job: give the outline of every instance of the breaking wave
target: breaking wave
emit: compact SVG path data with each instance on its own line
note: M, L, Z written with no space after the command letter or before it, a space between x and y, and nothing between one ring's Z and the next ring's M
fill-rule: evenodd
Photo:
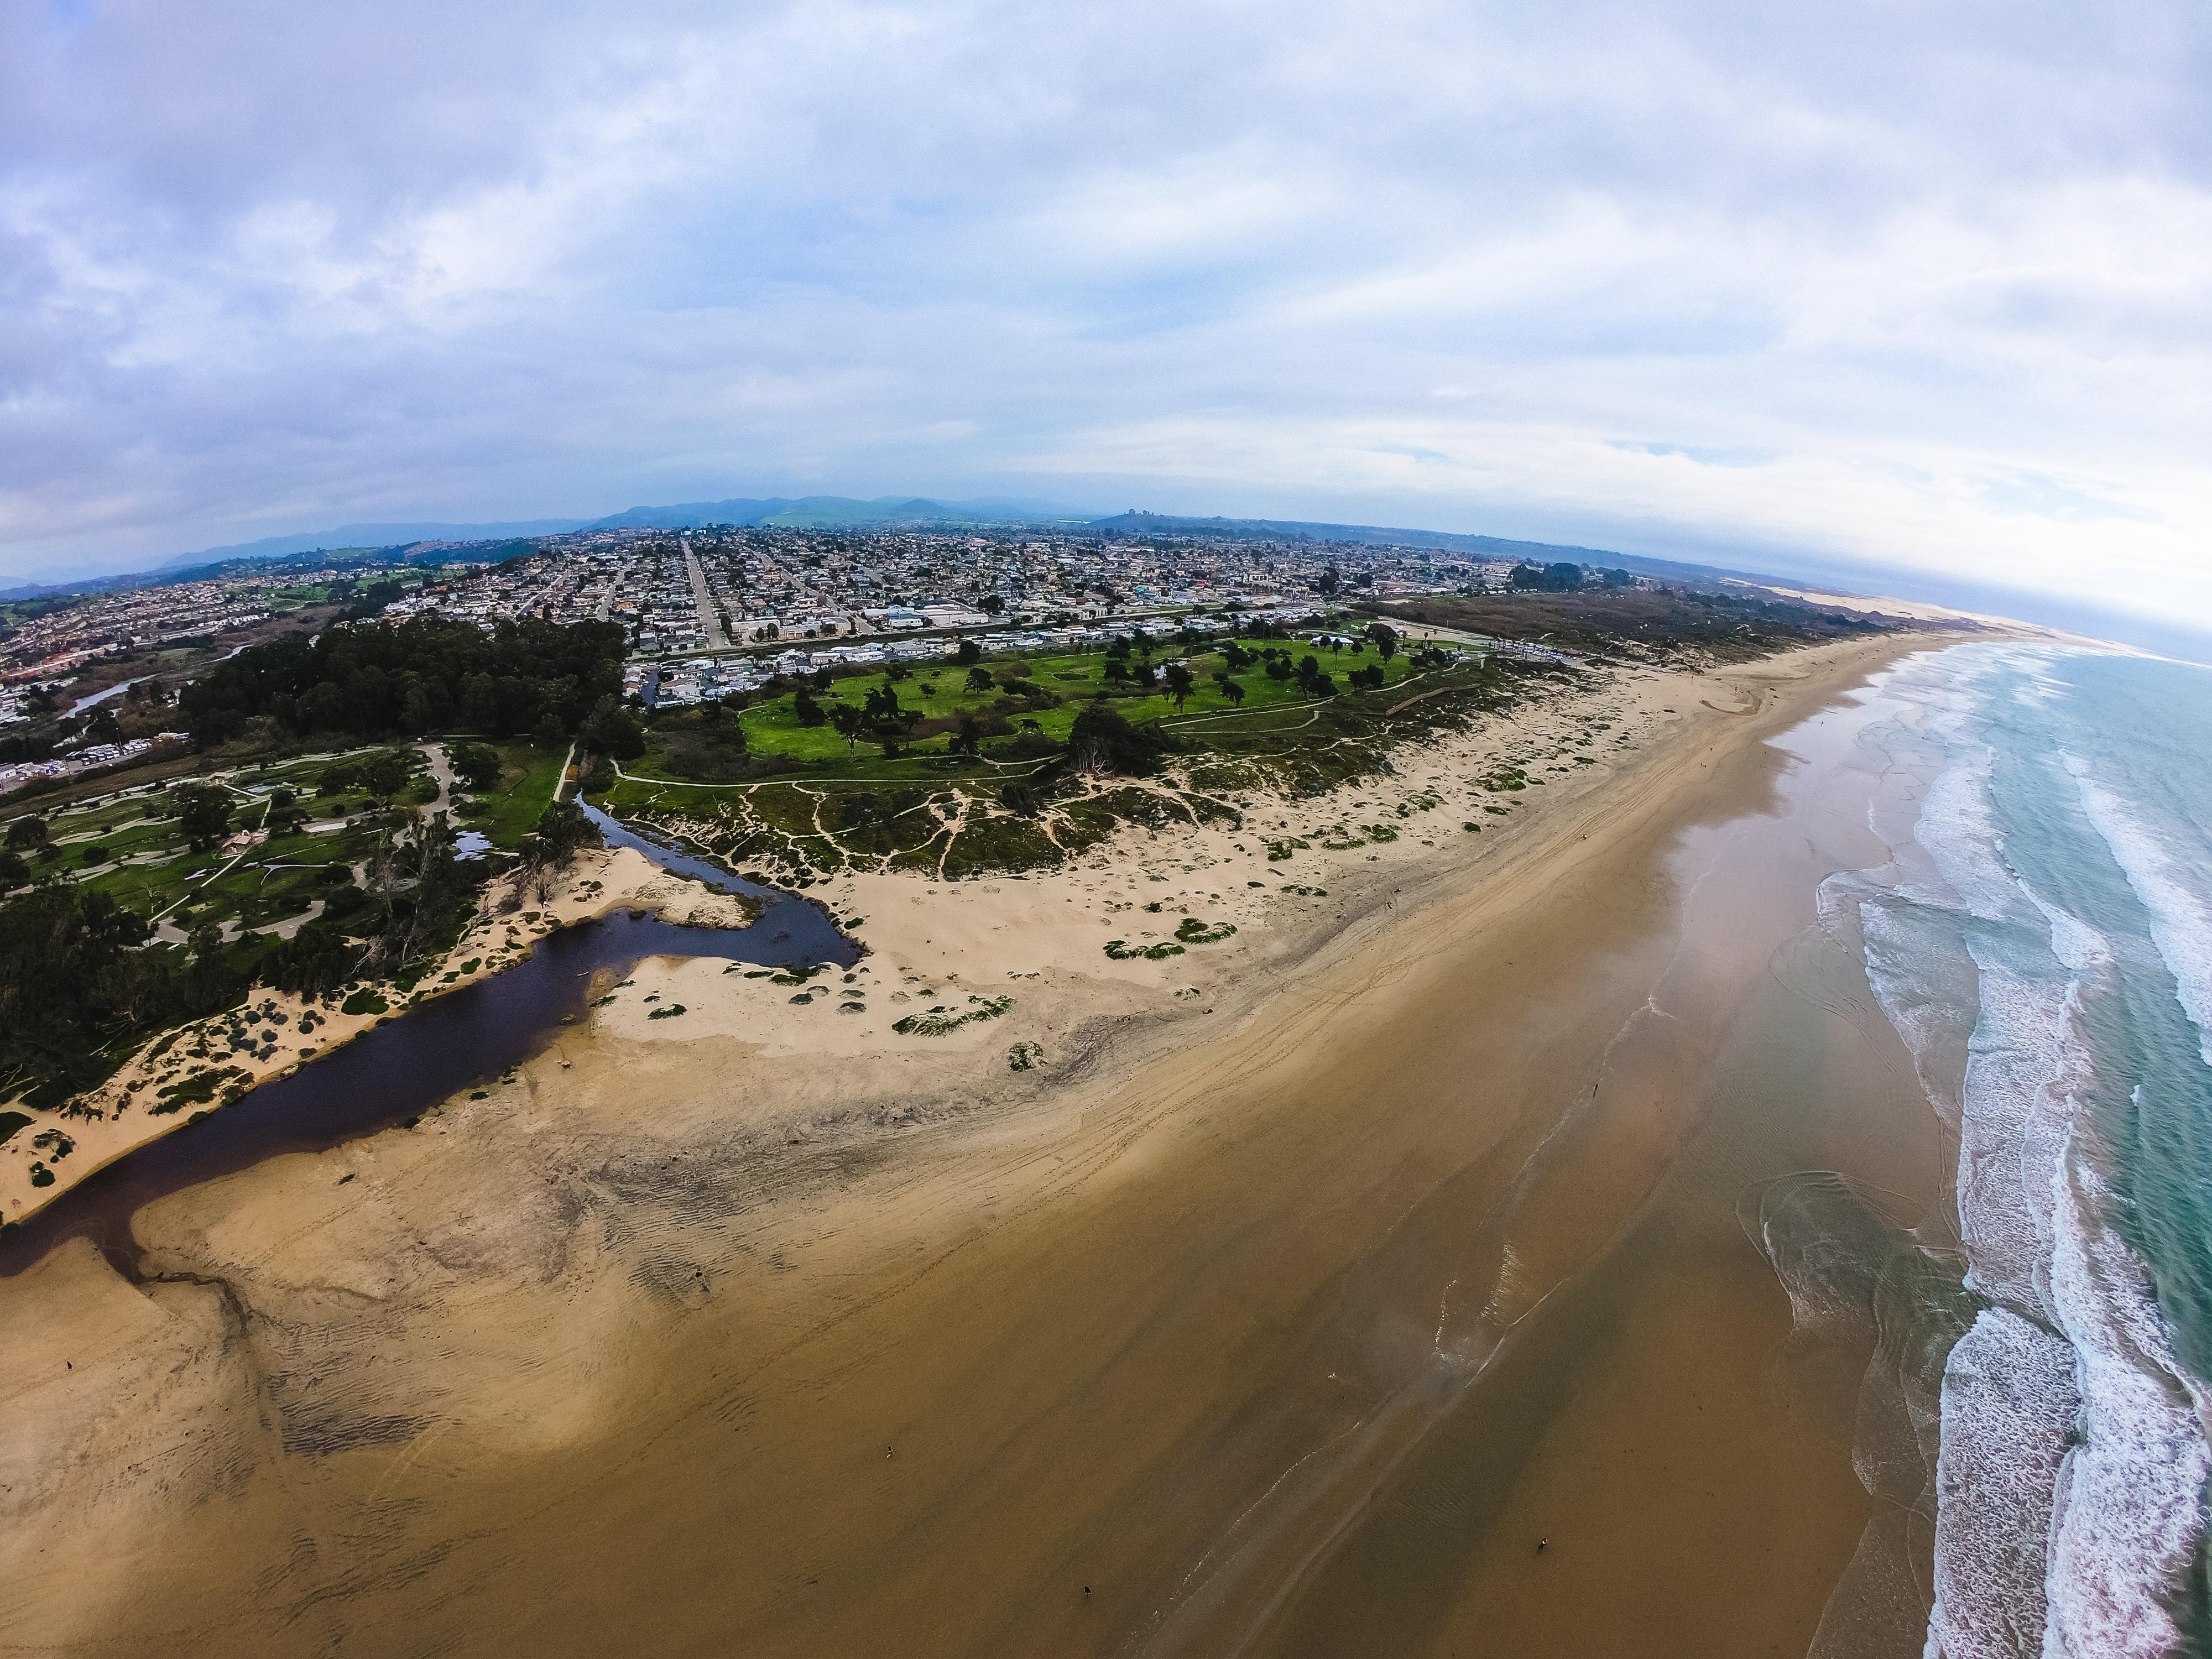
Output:
M2212 1331L2212 675L2140 659L2008 646L1971 647L1912 661L1882 688L1894 714L1866 739L1909 777L1917 805L1887 867L1834 877L1822 894L1822 915L1856 931L1875 998L1911 1054L1931 1107L1957 1133L1956 1241L1905 1236L1825 1191L1766 1194L1757 1224L1806 1332L1863 1317L1876 1342L1860 1412L1860 1474L1871 1492L1918 1521L1870 1528L1813 1653L1867 1650L1854 1637L1893 1619L1899 1577L1933 1559L1923 1646L1929 1659L2124 1659L2195 1651L2203 1635L2212 1395L2202 1378ZM1869 1280L1832 1266L1839 1243L1880 1265L1875 1278L1917 1275L1909 1335L1881 1329ZM2174 702L2162 722L2118 707L2131 699ZM1948 1297L1929 1290L1956 1255ZM2195 775L2176 782L2176 744ZM2130 754L2131 732L2159 752Z

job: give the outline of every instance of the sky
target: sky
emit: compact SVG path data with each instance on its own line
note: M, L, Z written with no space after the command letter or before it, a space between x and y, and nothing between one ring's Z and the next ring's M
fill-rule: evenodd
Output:
M11 0L0 6L0 577L136 568L186 550L362 520L589 518L633 505L769 494L924 495L1399 525L1550 540L1776 569L1927 573L2212 623L2212 12L2195 0L1550 3L753 4L264 3Z

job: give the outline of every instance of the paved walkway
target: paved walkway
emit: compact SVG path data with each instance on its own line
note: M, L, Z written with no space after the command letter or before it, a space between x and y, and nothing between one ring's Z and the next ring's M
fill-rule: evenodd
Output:
M442 805L449 808L453 805L455 779L443 744L436 742L427 742L418 745L426 760L430 775L439 786L440 793L431 805Z

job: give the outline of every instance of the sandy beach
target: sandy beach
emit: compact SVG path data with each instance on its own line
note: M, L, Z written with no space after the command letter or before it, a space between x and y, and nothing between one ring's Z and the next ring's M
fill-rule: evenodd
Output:
M1849 1330L1793 1339L1790 1304L1742 1221L1747 1194L1809 1169L1850 1176L1899 1224L1941 1224L1950 1152L1849 951L1811 926L1820 876L1878 856L1842 752L1811 727L1796 760L1771 744L1926 640L1893 636L1700 674L1623 670L1395 761L1395 773L1316 802L1247 803L1244 825L1131 832L1065 872L959 883L852 875L816 890L870 947L860 964L794 988L713 960L647 961L495 1094L317 1155L287 1155L160 1200L136 1218L151 1283L132 1285L82 1240L0 1284L11 1340L0 1365L0 1510L9 1522L0 1623L13 1644L71 1655L539 1652L1040 1654L1804 1652L1845 1570L1911 1573L1909 1527L1886 1556L1850 1451L1864 1346ZM1215 939L1155 958L1186 921Z

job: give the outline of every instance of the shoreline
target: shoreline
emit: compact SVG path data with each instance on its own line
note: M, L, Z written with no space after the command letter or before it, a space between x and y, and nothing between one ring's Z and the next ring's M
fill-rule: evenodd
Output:
M110 1633L157 1613L181 1650L257 1651L410 1621L426 1639L615 1628L610 1589L665 1650L707 1650L741 1626L761 1653L852 1650L900 1621L914 1650L1173 1649L1171 1585L1212 1559L1224 1526L1340 1429L1425 1365L1464 1269L1491 1273L1492 1302L1472 1311L1510 1332L1560 1271L1631 1226L1669 1145L1601 1123L1604 1159L1555 1164L1516 1233L1486 1229L1601 1065L1669 1076L1678 1056L1615 1041L1670 959L1668 844L1771 800L1781 758L1764 743L1907 653L1958 641L1895 636L1689 675L1624 674L1603 690L1656 695L1634 756L1564 771L1504 834L1412 836L1269 863L1257 828L1127 837L1097 868L933 886L902 877L840 877L812 892L867 919L866 1012L669 958L640 965L635 992L555 1038L506 1101L441 1108L434 1135L382 1137L269 1163L153 1205L139 1218L149 1260L222 1285L251 1316L263 1426L210 1417L237 1395L240 1358L204 1336L217 1308L204 1284L157 1286L149 1326L80 1250L60 1249L7 1286L28 1337L7 1369L32 1468L125 1390L153 1396L130 1432L149 1455L204 1431L244 1484L190 1503L113 1491L70 1511L68 1477L39 1481L48 1548L82 1565L64 1607L42 1577L7 1593L15 1628ZM337 1534L374 1522L386 1554L462 1538L430 1607L398 1582L328 1601L324 1568L255 1589L278 1522ZM1515 744L1572 747L1580 714L1543 708L1400 764L1387 789L1410 797ZM1106 939L1172 933L1170 899L1239 926L1235 939L1163 960L1108 958ZM1013 994L1013 1009L921 1039L890 1026L958 998ZM344 1396L343 1419L417 1425L270 1462ZM1038 1585L1097 1582L1100 1605L1036 1606ZM1695 1121L1694 1103L1651 1097L1660 1128ZM687 1517L683 1536L635 1521L665 1503ZM1327 802L1277 807L1285 832L1313 824ZM1010 1072L1008 1045L1035 1041L1043 1063ZM1390 821L1461 821L1458 800ZM649 1024L648 995L690 1012Z

